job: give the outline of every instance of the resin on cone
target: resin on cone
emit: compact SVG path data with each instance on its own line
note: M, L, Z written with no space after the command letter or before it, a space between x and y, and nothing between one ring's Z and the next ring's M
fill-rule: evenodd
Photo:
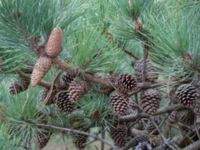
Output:
M45 49L46 53L48 56L53 58L58 56L61 50L62 40L62 32L60 28L58 27L57 27L53 29L46 44Z
M143 91L140 96L140 104L143 109L144 112L150 115L153 115L158 110L159 106L160 99L161 99L159 91L155 89L148 89L144 91Z
M118 78L117 76L116 83L116 88L117 88L119 92L126 93L132 92L137 89L137 81L135 77L131 75L127 74L121 74L121 76L120 74Z
M40 81L46 74L51 67L52 63L52 60L49 58L45 56L40 56L37 61L35 65L34 66L33 71L31 75L31 85L32 87L37 85Z
M123 94L118 92L119 91L113 91L110 95L110 102L113 112L120 116L122 116L127 115L128 111L129 99L126 95Z

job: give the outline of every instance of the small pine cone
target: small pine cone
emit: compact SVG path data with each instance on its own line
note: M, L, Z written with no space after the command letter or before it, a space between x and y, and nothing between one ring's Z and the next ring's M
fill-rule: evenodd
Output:
M40 56L42 57L39 57L35 65L34 66L33 71L31 77L31 86L36 86L38 83L45 75L51 67L52 61L51 59L45 56Z
M176 116L177 112L178 111L172 111L169 116L168 119L169 123L176 123L177 121L177 117L176 119L177 115Z
M118 78L117 76L116 83L117 84L115 84L119 92L124 93L128 93L132 92L137 89L137 81L135 77L131 75L127 74L121 74L121 76L120 74Z
M115 113L120 116L122 116L127 115L128 109L129 100L127 96L123 94L118 92L119 91L115 91L111 93L110 96L110 103L114 113Z
M149 144L149 140L147 136L145 135L137 135L134 139L133 144L132 144L134 148L135 146L135 150L152 150L152 147L150 143Z
M80 99L88 90L88 86L86 82L78 78L75 78L70 84L68 90L68 94L70 95L68 95L70 100L75 101L81 100Z
M10 84L9 89L9 93L13 95L14 94L16 94L24 91L27 90L29 85L30 81L21 79L21 80L16 81Z
M69 97L68 92L66 89L65 91L61 91L56 94L55 98L55 102L57 106L61 111L66 112L72 113L70 112L74 111L75 107L75 104L71 101L70 101Z
M158 90L154 89L148 89L144 91L143 91L140 96L141 101L140 102L141 105L145 113L150 114L148 115L152 115L157 112L158 107L159 109L160 94Z
M84 149L86 145L85 145L87 142L88 136L84 135L76 134L75 137L74 144L77 149L82 150Z
M38 147L40 149L44 148L47 144L50 139L52 132L50 130L46 129L40 129L42 130L38 132L36 136L36 147Z
M159 133L156 128L154 124L155 123L158 127L161 121L159 117L154 117L153 120L149 120L149 121L146 126L146 131L147 129L148 133L155 135L158 135ZM155 122L152 122L153 121Z
M192 111L194 110L189 109L185 109L183 110L178 110L176 111L176 115L177 121L185 125L186 125L190 126L194 124L196 120L196 116L194 112Z
M180 103L186 106L193 106L193 105L196 101L199 96L199 95L195 87L190 84L183 84L178 87L177 88L175 94L175 95L179 102Z
M45 46L45 50L48 56L53 58L58 56L61 50L62 42L62 32L60 28L58 27L57 27L53 29Z
M48 94L49 90L45 88L43 88L40 94L40 101L44 103L45 100ZM51 95L48 101L45 105L49 105L54 103L54 96L56 92L57 91L52 91Z
M158 79L158 72L148 59L146 61L146 67L145 71L146 70L145 74L146 76L146 80L150 82L153 82ZM138 82L142 82L143 78L143 71L144 61L145 60L141 59L137 61L136 61L134 65L135 75L137 79Z
M59 83L57 84L59 84L59 88L62 89L68 89L70 83L73 81L74 77L74 76L67 73L65 73L61 75L59 79Z
M120 148L125 146L127 141L126 139L127 137L127 132L128 130L126 126L122 124L120 124L115 127L111 127L110 131L109 133L111 138L115 144L116 146L120 147Z

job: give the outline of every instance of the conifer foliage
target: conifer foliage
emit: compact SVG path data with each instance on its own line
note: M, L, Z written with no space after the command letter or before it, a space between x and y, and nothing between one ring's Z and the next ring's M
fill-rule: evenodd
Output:
M185 0L81 0L0 0L0 149L47 149L54 144L58 150L63 143L66 149L99 149L104 150L109 149L124 150L133 149L137 150L168 149L179 150L200 149L200 125L199 121L200 99L200 30L198 26L200 22L200 1L196 0L191 1ZM100 143L97 148L96 141Z

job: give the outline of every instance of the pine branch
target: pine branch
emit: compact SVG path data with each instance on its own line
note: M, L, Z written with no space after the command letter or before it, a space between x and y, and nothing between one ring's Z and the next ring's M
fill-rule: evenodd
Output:
M175 110L184 109L189 108L180 104L178 104L176 105L168 106L160 109L154 114L152 116L155 116L167 113L169 113ZM145 113L140 113L136 115L132 115L124 116L119 118L119 122L120 121L124 122L123 121L127 122L134 121L138 119L147 118L151 117L151 116L147 114Z
M139 58L135 56L132 52L124 48L123 50L122 48L123 51L131 57L135 59L136 60L140 59Z

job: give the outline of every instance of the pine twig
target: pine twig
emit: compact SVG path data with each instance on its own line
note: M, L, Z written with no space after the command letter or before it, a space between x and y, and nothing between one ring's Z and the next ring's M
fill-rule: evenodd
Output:
M155 114L151 115L154 116L155 116L167 113L169 113L175 110L179 109L183 109L187 108L187 107L180 104L175 105L169 106L159 109ZM124 122L122 121L128 122L133 121L140 118L147 118L151 117L151 116L147 114L145 113L140 113L136 115L132 115L124 116L119 118L119 122L120 121Z
M64 132L68 133L69 134L73 134L75 133L88 136L98 140L102 142L107 145L113 149L114 147L114 146L105 140L98 136L98 135L82 131L74 129L59 127L60 126L51 125L47 124L37 123L30 121L19 121L21 122L31 124L39 127L43 127L51 129L57 130L63 133Z

